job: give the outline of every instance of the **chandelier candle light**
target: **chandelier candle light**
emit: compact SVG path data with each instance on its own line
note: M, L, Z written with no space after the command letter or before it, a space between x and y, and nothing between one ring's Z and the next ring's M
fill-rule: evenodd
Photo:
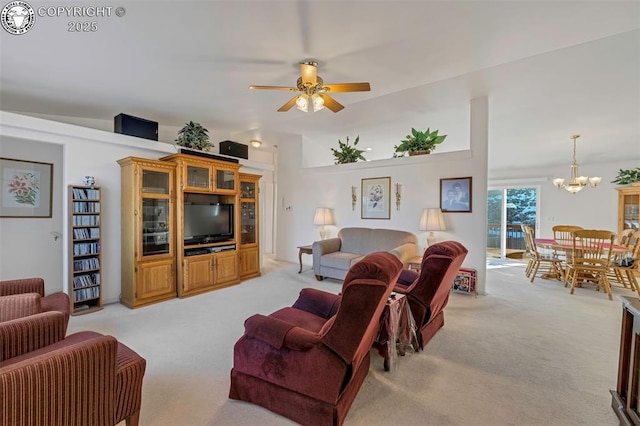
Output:
M328 232L324 225L334 225L333 212L332 208L316 208L314 220L314 225L321 225L320 231L320 238L323 240L327 238Z
M573 194L577 193L585 187L588 181L594 189L601 181L602 177L594 177L578 176L578 165L576 161L576 139L581 136L576 134L571 136L573 140L573 158L571 166L571 181L565 185L565 179L561 178L557 178L553 179L553 184L559 189L564 189Z
M426 231L430 231L427 240L427 245L430 246L436 243L436 238L433 231L442 231L446 230L446 229L442 212L439 208L426 208L428 209L423 209L423 211L420 219L419 230Z

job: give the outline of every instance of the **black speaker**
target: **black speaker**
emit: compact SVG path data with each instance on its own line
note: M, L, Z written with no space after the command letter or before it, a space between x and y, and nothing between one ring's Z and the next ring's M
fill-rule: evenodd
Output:
M248 159L248 147L249 146L228 140L220 142L219 153L239 158Z
M158 123L156 122L136 117L121 113L114 117L114 132L127 135L153 140L158 141Z

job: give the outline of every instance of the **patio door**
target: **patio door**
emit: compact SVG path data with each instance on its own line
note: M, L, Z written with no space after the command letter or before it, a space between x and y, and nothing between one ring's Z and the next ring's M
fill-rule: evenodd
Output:
M525 224L537 228L539 198L538 194L539 188L532 186L525 187L490 187L488 191L487 257L521 259L525 251L525 245L520 225Z

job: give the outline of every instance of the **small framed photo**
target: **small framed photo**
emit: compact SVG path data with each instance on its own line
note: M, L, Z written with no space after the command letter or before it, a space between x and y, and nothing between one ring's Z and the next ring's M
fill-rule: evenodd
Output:
M0 158L0 217L27 218L52 218L52 211L53 169L53 164L5 158Z
M361 180L361 219L390 219L390 186L391 177L380 177L378 178L367 178Z
M472 177L464 177L462 178L446 178L440 179L440 207L443 212L453 212L472 213Z

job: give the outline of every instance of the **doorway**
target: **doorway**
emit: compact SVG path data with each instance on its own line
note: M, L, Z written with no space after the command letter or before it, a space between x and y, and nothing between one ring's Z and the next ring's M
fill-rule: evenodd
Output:
M523 224L537 228L539 203L539 187L530 186L504 187L489 187L487 205L488 210L487 219L487 258L494 258L519 260L525 258L526 249L523 234L521 228Z

